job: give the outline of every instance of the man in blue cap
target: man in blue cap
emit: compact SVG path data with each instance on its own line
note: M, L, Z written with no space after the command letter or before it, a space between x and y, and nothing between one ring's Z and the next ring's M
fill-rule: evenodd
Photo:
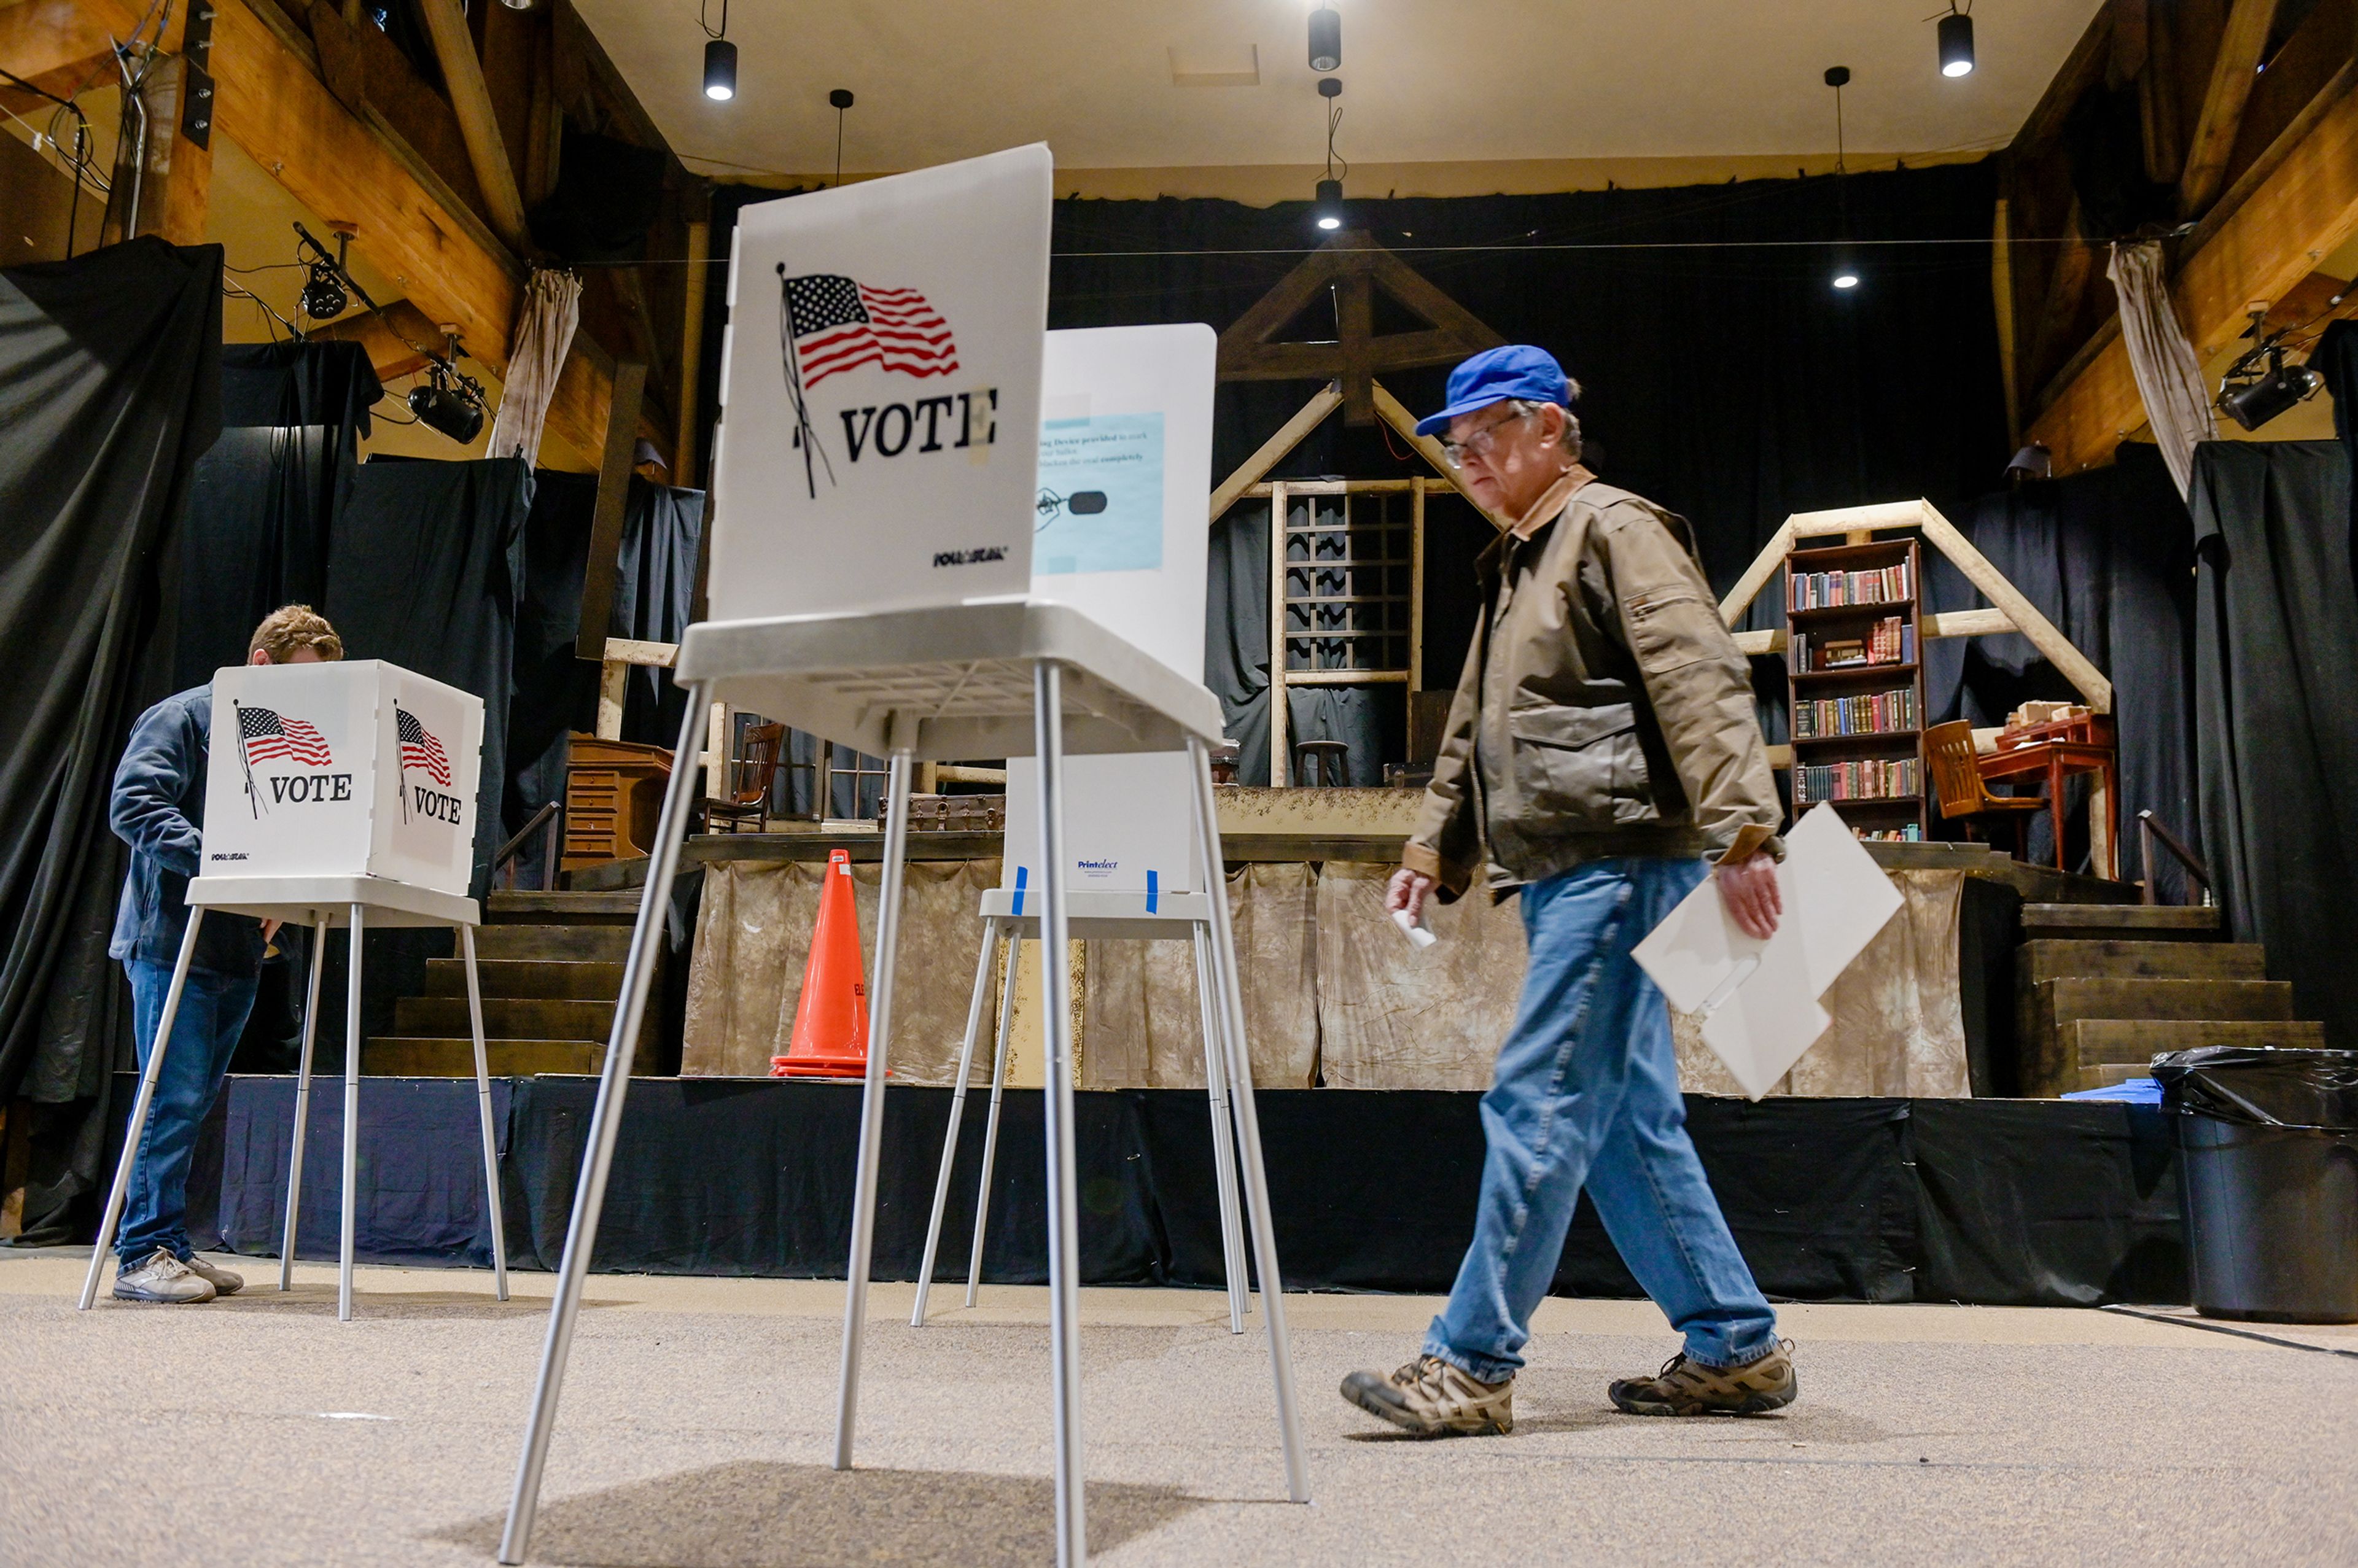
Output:
M1778 924L1780 807L1757 722L1747 665L1724 624L1682 520L1583 468L1574 386L1546 351L1513 344L1473 356L1450 375L1445 408L1421 422L1473 494L1507 529L1477 562L1484 608L1453 703L1419 825L1387 890L1388 907L1417 918L1428 896L1453 902L1480 877L1493 899L1519 893L1530 954L1522 1000L1481 1107L1487 1149L1475 1234L1444 1312L1432 1323L1421 1355L1393 1373L1353 1372L1341 1390L1353 1404L1421 1436L1510 1433L1512 1381L1584 1186L1630 1271L1683 1336L1683 1348L1656 1376L1613 1382L1608 1397L1634 1414L1757 1413L1789 1404L1797 1390L1789 1348L1728 1230L1688 1137L1665 1002L1633 958L1631 948L1708 874L1741 928L1765 938Z

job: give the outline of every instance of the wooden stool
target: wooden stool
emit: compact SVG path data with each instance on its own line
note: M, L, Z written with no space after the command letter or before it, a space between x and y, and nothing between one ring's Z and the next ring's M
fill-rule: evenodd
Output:
M1340 787L1348 785L1347 743L1337 741L1298 741L1293 747L1293 763L1295 781L1298 784L1314 787Z

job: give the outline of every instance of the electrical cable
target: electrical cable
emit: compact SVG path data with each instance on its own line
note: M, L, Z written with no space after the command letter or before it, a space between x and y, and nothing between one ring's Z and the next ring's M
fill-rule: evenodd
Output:
M2169 1314L2115 1303L2106 1303L2100 1310L2139 1319L2246 1338L2275 1346L2309 1351L2358 1360L2358 1349L2323 1346L2222 1324L2188 1318Z

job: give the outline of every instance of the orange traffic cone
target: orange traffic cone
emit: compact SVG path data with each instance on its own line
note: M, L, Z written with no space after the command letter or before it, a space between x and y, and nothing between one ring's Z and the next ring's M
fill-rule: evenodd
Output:
M865 1075L869 1021L850 860L847 849L836 849L830 851L788 1054L772 1058L772 1076L860 1077Z

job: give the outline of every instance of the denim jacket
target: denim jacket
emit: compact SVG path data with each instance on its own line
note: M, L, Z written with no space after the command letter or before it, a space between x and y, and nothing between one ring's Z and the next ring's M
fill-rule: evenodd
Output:
M133 850L109 951L110 957L174 965L190 915L185 902L189 879L199 870L211 710L210 685L170 696L140 716L114 777L109 812L110 827ZM242 979L258 975L265 946L258 920L212 910L204 918L192 967Z

